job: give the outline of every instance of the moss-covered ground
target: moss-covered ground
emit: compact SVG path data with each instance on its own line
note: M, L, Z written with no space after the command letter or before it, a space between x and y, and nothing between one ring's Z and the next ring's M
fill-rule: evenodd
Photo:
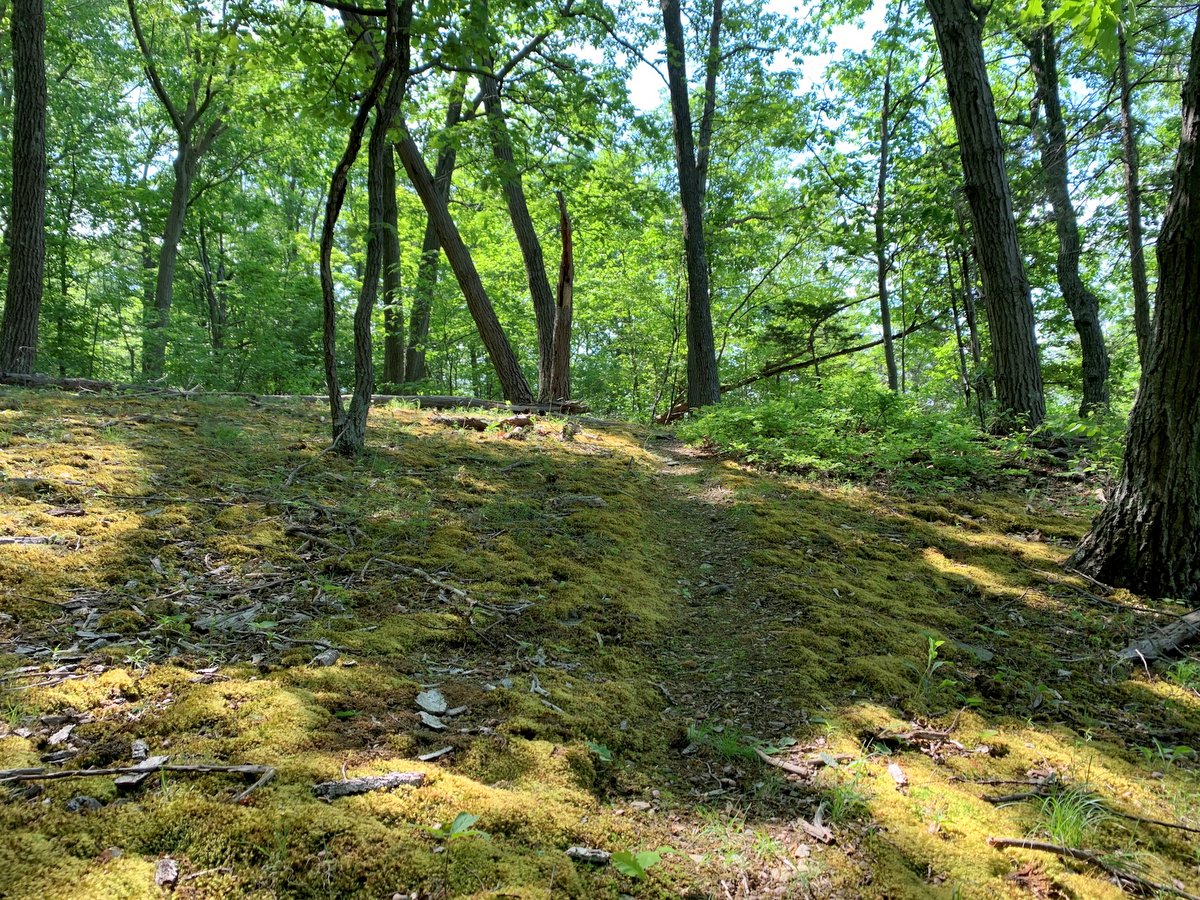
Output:
M520 440L437 425L429 413L389 407L372 410L369 455L355 462L321 453L328 438L321 405L277 400L84 396L9 390L0 395L0 538L45 538L45 543L0 543L0 769L130 766L132 741L176 762L273 765L276 778L234 804L247 781L227 774L160 773L122 794L109 777L0 784L0 898L155 897L158 860L179 863L175 894L190 897L860 897L1118 897L1123 890L1096 867L1033 851L993 849L988 837L1027 837L1086 848L1168 890L1200 893L1200 834L1134 820L1119 813L1200 828L1200 702L1193 668L1119 667L1112 653L1180 608L1102 589L1061 568L1095 508L1094 486L1045 475L1001 494L910 495L756 472L637 429L589 424L565 441L562 422L546 418ZM426 784L320 802L313 783L394 771L426 773ZM571 845L634 852L670 847L642 878L568 857ZM435 686L456 713L425 721L415 697ZM1033 791L1049 783L1060 801L989 802L985 796ZM477 816L476 834L450 840L437 828L464 812ZM764 764L756 748L800 773Z

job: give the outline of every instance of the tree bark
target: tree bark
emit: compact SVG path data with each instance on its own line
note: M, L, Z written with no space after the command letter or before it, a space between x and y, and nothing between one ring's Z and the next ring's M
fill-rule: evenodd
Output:
M669 92L680 194L688 287L687 326L687 391L689 408L693 410L719 402L721 394L712 325L709 274L703 223L703 202L694 146L686 71L685 45L679 0L660 0L666 47Z
M382 204L382 245L384 336L384 356L383 381L393 385L401 385L405 380L405 327L401 296L401 275L400 270L401 252L398 231L398 206L396 196L396 177L394 156L390 144L385 144L379 164L381 168L380 189Z
M874 215L875 253L882 334L889 390L899 391L899 377L892 334L888 280L890 265L887 251L886 228L886 192L889 169L891 84L890 74L891 58L889 53L880 117L880 143L877 188Z
M1181 135L1170 197L1157 245L1159 272L1152 336L1128 430L1122 476L1110 500L1068 563L1102 581L1154 597L1171 597L1193 602L1200 597L1200 367L1195 363L1200 357L1200 270L1200 18L1192 35L1190 68L1183 88Z
M1138 142L1132 110L1132 87L1129 69L1127 37L1123 25L1118 26L1118 75L1120 99L1120 124L1122 144L1122 156L1127 217L1127 238L1129 246L1131 282L1134 301L1134 325L1140 363L1144 369L1147 363L1151 331L1151 307L1146 267L1142 224Z
M1043 113L1040 153L1044 186L1052 208L1058 242L1057 280L1080 340L1082 372L1082 397L1079 412L1084 417L1107 406L1109 401L1108 375L1109 361L1101 325L1099 299L1084 283L1080 274L1080 258L1082 246L1076 214L1070 195L1067 137L1060 96L1057 47L1053 26L1043 25L1026 43Z
M500 94L500 82L493 74L487 73L480 76L490 142L511 223L522 256L535 315L538 349L538 399L545 403L553 398L551 390L556 302L546 271L543 251L528 206L521 176L516 164Z
M925 0L934 23L959 144L966 195L971 212L987 304L991 331L998 412L997 428L1004 430L1038 425L1046 414L1031 294L1019 248L1010 186L1005 168L1004 153L984 58L982 42L983 17L968 0Z
M441 244L432 217L427 216L417 277L416 291L411 312L405 374L408 381L418 382L427 377L426 352L433 301L438 275ZM440 146L436 157L434 183L443 204L448 204L452 178L457 152L453 142ZM460 119L467 76L461 74L455 81L446 119L446 130L453 128Z
M504 398L514 403L530 403L533 399L532 392L515 354L499 321L468 250L449 211L447 200L436 184L401 116L402 136L394 147L437 233L441 246L454 273L498 378Z
M568 402L571 397L570 377L571 337L573 310L574 262L572 225L562 191L556 192L560 215L560 228L562 249L556 297L552 352L548 397L539 399L553 404Z
M44 50L45 18L42 0L14 0L11 15L12 68L13 76L12 179L11 218L7 235L9 258L3 319L0 323L0 372L31 374L35 366L45 260L45 203L47 168L45 137L47 98Z

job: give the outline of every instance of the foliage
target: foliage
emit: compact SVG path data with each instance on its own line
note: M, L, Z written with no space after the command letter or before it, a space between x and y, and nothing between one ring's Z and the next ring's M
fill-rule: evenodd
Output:
M1084 787L1067 787L1053 793L1042 802L1040 812L1042 822L1039 828L1051 841L1063 847L1080 848L1087 845L1093 833L1111 818L1101 797Z
M611 865L622 874L636 880L641 880L647 877L650 869L660 863L663 855L674 851L669 846L662 846L654 850L647 850L636 852L625 850L614 852L610 858Z
M984 482L1002 472L1006 461L990 438L952 414L932 409L911 398L897 395L865 375L851 375L828 380L820 387L797 388L786 398L737 404L728 402L681 425L679 436L696 443L706 442L722 451L766 467L820 475L839 480L880 480L908 490L952 490L973 482Z

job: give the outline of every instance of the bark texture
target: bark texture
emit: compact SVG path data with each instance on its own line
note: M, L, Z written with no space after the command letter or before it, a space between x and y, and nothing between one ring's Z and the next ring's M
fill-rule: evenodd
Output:
M3 319L0 325L0 372L33 373L36 355L45 259L45 200L47 173L45 134L47 98L44 51L45 18L42 0L14 0L11 15L12 69L13 77L12 208L7 238L9 245L9 262Z
M685 60L685 42L678 0L661 0L666 48L669 92L681 203L688 290L687 323L687 385L688 407L693 410L719 402L721 393L712 324L709 274L703 224L703 199L694 143Z
M1045 415L1045 403L1030 290L1019 248L1010 184L982 47L983 16L969 0L926 0L934 23L958 139L964 177L964 187L973 222L991 333L999 428L1004 429L1040 424Z
M1104 582L1152 596L1178 598L1193 602L1200 598L1200 364L1200 229L1200 22L1192 36L1190 68L1184 86L1180 145L1175 165L1172 190L1157 246L1159 270L1155 315L1148 355L1129 425L1122 477L1110 500L1069 563Z
M1040 151L1043 179L1047 196L1052 208L1058 242L1057 279L1063 299L1070 312L1080 341L1082 372L1082 394L1079 414L1085 417L1094 411L1106 407L1109 401L1108 375L1109 360L1100 319L1099 299L1085 284L1080 274L1081 239L1075 210L1070 195L1067 137L1060 96L1058 64L1058 49L1053 28L1047 25L1039 28L1027 42L1031 64L1043 113L1043 124L1040 137Z

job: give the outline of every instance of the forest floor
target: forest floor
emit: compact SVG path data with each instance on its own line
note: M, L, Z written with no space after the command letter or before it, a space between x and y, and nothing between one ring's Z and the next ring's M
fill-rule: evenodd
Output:
M1162 895L1200 893L1200 667L1184 659L1169 670L1118 665L1112 652L1183 610L1091 584L1061 567L1097 507L1096 486L1046 468L1004 494L990 486L927 497L756 471L639 428L588 424L565 440L563 420L545 419L515 436L495 425L480 433L436 422L433 414L388 406L371 411L370 454L355 462L328 455L324 407L299 401L95 396L9 390L0 393L0 769L35 769L22 781L0 771L0 897L408 897L1121 897L1113 871L1160 886ZM59 770L128 768L144 753L168 763L269 766L275 777L254 787L260 773L156 770L137 784L117 785L111 775L46 779ZM422 773L422 784L321 801L313 785L393 772ZM988 838L1028 839L1095 852L1090 861L992 845ZM572 858L571 846L613 852L607 865Z

